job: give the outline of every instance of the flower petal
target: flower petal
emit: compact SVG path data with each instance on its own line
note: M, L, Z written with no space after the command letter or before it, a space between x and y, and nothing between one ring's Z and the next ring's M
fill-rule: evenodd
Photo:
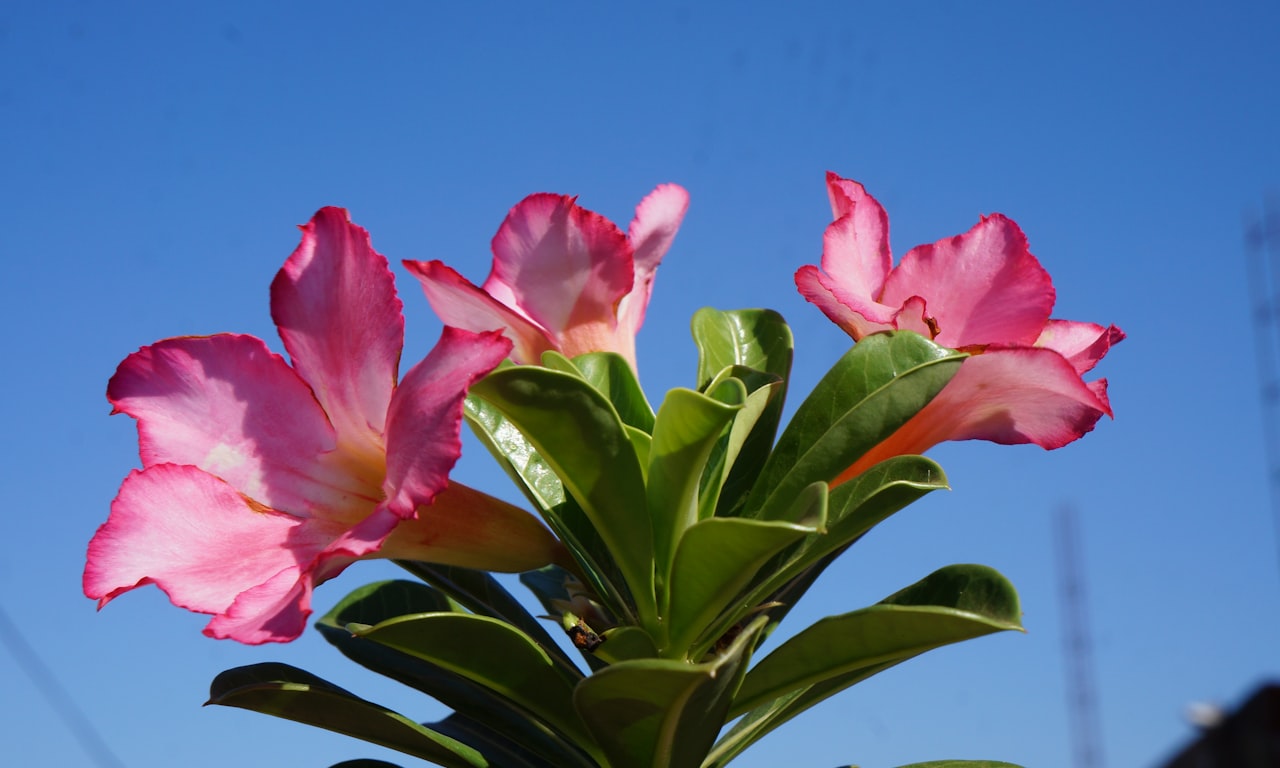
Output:
M990 348L984 353L968 358L942 392L898 430L839 476L838 483L848 479L881 461L897 455L918 454L945 440L981 439L1003 444L1035 443L1046 449L1058 448L1077 439L1092 430L1101 415L1112 415L1105 393L1105 381L1084 383L1070 362L1059 353L1045 348L1018 347L1014 348Z
M1111 347L1125 338L1125 333L1113 325L1106 327L1092 323L1050 319L1035 342L1035 346L1053 349L1068 359L1080 375L1090 370L1107 354Z
M469 386L497 366L509 353L512 344L497 331L478 334L446 326L438 343L424 359L408 372L392 399L387 419L387 470L383 488L387 508L402 518L412 517L417 506L429 504L448 482L448 475L461 452L460 431L463 403Z
M804 298L819 308L823 313L856 341L871 333L892 329L893 311L882 312L874 302L861 301L844 290L814 265L806 265L798 269L794 278L798 290ZM885 316L888 322L871 322L865 315Z
M523 313L542 326L552 338L557 340L576 326L601 325L616 329L616 306L633 287L634 277L632 253L625 235L606 218L577 206L573 197L545 194L531 195L512 208L491 243L495 258L492 271L482 288L500 299L505 288Z
M426 262L405 260L403 264L420 282L427 300L445 325L475 332L502 330L514 344L510 356L515 362L523 364L539 364L542 352L556 348L543 329L514 309L469 282L453 269L436 260Z
M225 480L236 490L268 506L302 516L355 495L377 491L376 481L371 490L354 481L342 488L338 478L318 476L317 458L336 447L334 432L308 387L280 357L270 352L262 341L252 336L225 334L208 337L187 337L164 340L136 352L123 361L108 384L107 396L117 410L138 419L140 453L144 467L165 463L194 465Z
M860 184L828 172L827 184L835 221L824 233L824 249L821 263L822 269L832 280L859 301L871 303L878 300L892 263L889 241L889 227L887 215L880 203ZM874 322L887 322L879 317L867 317Z
M856 341L871 333L895 328L899 305L887 306L878 300L891 265L891 253L889 249L887 216L882 206L859 184L829 172L826 177L835 220L824 231L821 270L811 265L803 267L795 274L796 285L802 295L816 305Z
M330 526L261 507L218 478L189 465L161 464L129 474L112 504L111 514L90 542L84 578L84 592L102 606L123 592L154 582L175 605L197 612L217 614L227 610L242 593L273 581L278 575L309 561L331 541Z
M393 276L384 257L371 248L368 231L350 222L346 210L327 206L319 211L302 229L302 241L271 283L272 316L298 375L310 385L333 425L345 450L359 452L371 460L382 452L383 424L396 379L403 340L404 326L401 303L396 294Z
M937 342L953 348L986 344L1033 344L1048 319L1056 297L1050 276L1028 250L1025 236L1014 222L997 213L986 218L964 234L912 249L886 279L881 303L898 307L913 296L925 298L930 316L938 325Z
M634 276L632 289L621 301L618 310L620 334L633 337L642 325L657 268L671 245L687 211L689 200L688 192L678 185L669 183L660 185L645 197L637 207L634 219L630 224L627 238L633 250Z

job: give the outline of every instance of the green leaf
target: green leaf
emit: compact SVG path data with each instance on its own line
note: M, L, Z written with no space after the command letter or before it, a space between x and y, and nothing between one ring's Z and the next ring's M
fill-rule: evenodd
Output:
M629 363L618 354L609 352L594 352L577 356L570 361L584 379L608 398L617 411L623 423L647 433L652 433L655 416ZM544 353L544 366L546 363L546 354Z
M748 675L733 707L738 714L785 693L855 669L913 656L940 646L1003 630L1020 629L1020 610L1015 589L995 570L979 565L953 565L940 570L871 607L821 620L790 639L758 663Z
M599 533L575 499L567 493L554 470L512 422L491 405L470 395L465 402L465 416L477 436L544 518L553 531L573 552L582 571L581 576L614 614L628 621L635 620L629 588Z
M572 694L580 675L567 671L526 635L502 621L485 617L452 613L431 613L394 618L372 626L348 625L353 634L431 663L484 687L511 701L584 748L592 743L573 710Z
M793 637L759 662L745 677L729 716L746 715L718 742L706 767L722 766L756 740L804 710L862 680L928 650L999 631L1021 630L1019 601L1012 585L995 570L979 565L953 565L940 570L871 607L821 620Z
M734 369L733 375L742 380L753 399L761 389L767 387L769 392L758 415L751 413L750 427L745 434L738 434L740 427L735 419L733 442L739 446L725 464L730 468L717 487L719 497L716 515L736 516L736 510L752 487L772 449L783 409L793 354L793 337L782 316L770 310L753 309L724 312L705 308L695 313L692 324L693 336L699 351L698 383L702 390L727 367ZM745 425L749 421L739 416Z
M761 466L768 456L779 415L784 382L776 376L740 366L733 366L725 369L706 389L713 393L724 379L734 378L744 385L748 394L745 403L721 438L712 449L702 481L699 503L699 519L706 519L718 513L727 517L749 490Z
M492 732L513 738L530 755L539 755L548 765L593 768L596 762L575 743L527 714L525 710L492 689L426 660L352 634L347 624L367 625L422 611L449 610L451 601L431 587L411 582L397 581L371 585L355 591L316 623L317 628L326 639L350 659L379 674L422 691Z
M947 480L941 468L932 460L919 456L899 456L884 461L829 492L825 532L807 536L779 554L759 570L748 603L781 602L768 611L774 623L778 623L826 567L843 551L873 527L927 493L947 487Z
M709 638L704 633L741 594L762 566L779 551L801 539L821 531L826 519L826 497L824 484L813 484L797 500L796 520L762 521L737 518L712 518L701 521L687 530L679 543L671 576L671 603L668 623L671 628L670 647L664 655L672 658L686 656L697 659L732 626L744 622L746 612L755 608L753 602L739 605Z
M670 569L675 547L684 531L697 521L699 484L710 450L746 399L745 387L735 379L725 379L712 397L689 389L672 389L667 395L657 414L650 451L647 485L648 516L652 524L656 569L665 582Z
M938 346L911 331L873 334L860 341L832 367L798 409L769 458L746 504L745 516L770 519L784 509L800 489L815 481L831 482L861 456L889 436L927 404L942 389L958 369L966 355Z
M620 662L592 675L579 685L573 703L604 751L610 768L698 768L722 726L734 693L742 679L752 647L765 621L754 621L722 655L707 663L691 664L670 660L652 659Z
M273 715L368 741L450 768L486 768L494 764L482 751L413 721L400 714L370 702L303 670L279 663L262 663L228 670L218 675L211 684L209 704L236 707Z
M460 567L413 561L396 561L398 565L417 576L473 613L502 620L520 629L553 656L558 656L567 667L574 668L574 664L546 630L544 624L538 620L488 572ZM443 611L445 608L423 608L418 610L402 610L397 614L385 614L371 621L358 618L348 618L345 623L354 622L374 624L397 615Z
M658 656L658 651L651 637L642 628L624 625L610 629L603 633L604 643L594 652L594 656L611 664L632 660L654 658Z
M777 375L784 380L789 376L793 350L793 340L791 332L781 315L771 310L757 309L722 311L704 307L694 314L691 325L693 337L699 352L698 375L699 389L703 389L723 368L738 365Z
M495 371L471 386L471 396L486 400L519 429L580 506L607 551L585 551L587 561L597 564L611 557L617 562L643 624L655 622L656 606L653 579L653 536L645 505L644 477L631 441L612 404L580 377L530 366L517 366ZM565 540L572 549L588 542Z

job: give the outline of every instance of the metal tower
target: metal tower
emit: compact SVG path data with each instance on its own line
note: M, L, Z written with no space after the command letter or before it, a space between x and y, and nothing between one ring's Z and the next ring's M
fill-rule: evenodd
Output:
M1255 351L1259 380L1265 455L1274 529L1277 540L1277 564L1280 565L1280 290L1277 285L1280 268L1280 204L1275 197L1268 197L1260 215L1250 212L1245 215L1244 228L1248 287L1253 308Z
M1067 663L1066 680L1074 768L1103 768L1104 764L1101 742L1101 729L1094 683L1095 677L1090 633L1075 510L1068 505L1058 509L1054 519L1054 537L1060 583L1064 648Z

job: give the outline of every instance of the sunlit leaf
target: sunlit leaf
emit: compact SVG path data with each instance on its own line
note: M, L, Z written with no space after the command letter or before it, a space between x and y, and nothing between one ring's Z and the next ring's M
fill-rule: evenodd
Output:
M726 379L714 397L686 389L672 389L667 395L657 414L650 451L647 485L648 514L653 529L655 566L664 579L669 570L675 547L684 531L698 520L698 490L707 458L713 446L746 399L745 387L736 379Z
M594 564L613 557L625 580L642 621L653 622L656 611L653 581L653 538L645 503L644 477L630 438L611 403L580 377L532 366L518 366L495 371L471 386L471 396L487 401L520 430L544 462L551 468L580 506L608 552L591 551L586 554ZM564 541L573 548L588 542Z
M805 486L816 481L831 482L857 459L895 431L940 392L961 365L965 355L934 344L911 331L869 335L855 345L829 371L800 406L775 447L747 501L744 515L771 520Z
M773 651L749 671L736 697L730 716L744 715L717 744L705 768L721 766L770 731L810 707L856 683L916 655L941 646L1000 631L1021 629L1019 601L1011 584L995 570L979 565L954 565L942 569L869 608L820 620Z

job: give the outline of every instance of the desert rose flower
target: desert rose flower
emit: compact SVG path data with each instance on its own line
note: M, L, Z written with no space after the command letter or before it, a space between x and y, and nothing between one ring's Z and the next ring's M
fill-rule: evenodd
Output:
M688 205L688 192L674 184L660 185L640 203L626 235L606 218L578 206L574 197L542 193L531 195L512 208L492 241L494 260L488 279L479 288L438 260L403 262L420 281L430 305L446 324L475 331L501 330L514 342L513 361L537 365L543 352L553 349L569 357L601 350L621 354L635 369L635 336L642 323L658 265L672 243Z
M460 425L466 388L508 356L511 343L500 335L446 328L437 346L396 385L404 323L387 260L371 248L367 231L349 222L345 210L325 207L302 229L302 241L271 284L271 311L292 366L254 336L226 334L166 339L128 356L111 379L107 394L115 409L137 420L142 467L125 478L107 519L89 543L84 592L102 605L131 589L153 582L178 606L213 616L204 634L249 643L292 640L304 630L313 588L361 558L392 557L518 572L548 563L559 549L556 540L528 513L447 479L460 453Z
M1082 378L1125 334L1117 327L1049 318L1056 296L1051 277L1029 251L1024 234L1013 221L999 214L987 215L967 233L911 249L893 268L885 210L859 183L828 173L827 185L835 219L825 232L821 268L807 264L795 274L798 291L856 340L876 331L900 329L914 330L942 345L971 353L942 392L913 418L839 477L846 480L880 461L896 455L920 453L945 440L982 439L1004 444L1035 443L1047 449L1062 447L1089 432L1103 414L1112 415L1105 378L1087 382Z

